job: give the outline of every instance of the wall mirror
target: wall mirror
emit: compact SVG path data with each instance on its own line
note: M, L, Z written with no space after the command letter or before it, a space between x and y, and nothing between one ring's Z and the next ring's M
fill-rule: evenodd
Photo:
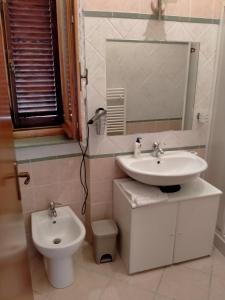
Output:
M106 77L107 123L107 135L114 135L131 134L140 133L157 132L169 130L188 130L192 129L194 110L200 44L188 42L152 41L126 40L107 40L106 55Z

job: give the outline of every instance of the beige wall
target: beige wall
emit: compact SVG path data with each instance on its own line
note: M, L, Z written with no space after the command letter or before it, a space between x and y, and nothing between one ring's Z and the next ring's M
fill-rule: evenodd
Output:
M175 0L174 3L166 3L166 15L179 16L189 17L208 18L219 18L222 4L222 0ZM84 0L84 9L87 10L101 11L120 12L124 12L143 13L150 14L152 13L151 9L150 0L97 0Z
M164 120L160 121L155 121L135 122L127 122L126 133L129 134L148 133L160 132L168 130L181 130L182 126L182 120Z

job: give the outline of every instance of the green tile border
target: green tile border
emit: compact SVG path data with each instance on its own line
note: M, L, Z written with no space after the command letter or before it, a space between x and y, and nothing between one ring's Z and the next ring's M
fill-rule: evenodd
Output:
M17 161L17 164L20 164L36 162L51 160L62 159L66 158L77 157L81 156L81 153L73 153L75 154L70 154L58 156L52 156L40 158L31 159L25 160L21 160ZM133 153L134 152L119 152L117 153L102 154L96 155L87 155L86 157L89 159L105 158L110 157L115 157L121 155L129 155ZM166 151L185 150L204 149L206 148L206 145L197 145L195 146L180 147L170 148L165 148ZM150 153L153 151L149 150L146 150L141 153Z
M117 12L97 11L91 11L85 10L87 11L83 11L83 15L86 17L110 18L119 18L136 19L157 20L159 19L154 15L150 14L129 13L125 12ZM220 20L218 19L201 18L189 17L168 16L162 16L161 21L166 21L187 22L193 23L212 24L220 24Z
M182 118L166 118L164 119L158 119L142 120L135 120L125 122L127 123L136 123L151 122L166 121L178 121L180 120L181 122Z
M18 160L17 163L18 165L21 164L37 162L45 161L50 160L64 159L67 158L77 157L81 156L81 153L73 153L75 154L70 154L55 156L48 156L41 158L37 158L25 160Z
M161 40L163 41L155 40L138 40L132 39L134 40L115 39L106 39L107 42L114 42L131 43L139 43L154 44L152 43L157 44L161 44L178 45L176 44L181 45L189 45L190 43L191 42L175 41L165 41Z
M133 152L122 152L118 153L105 154L95 155L87 155L88 158L91 159L101 158L114 157L121 155L129 155L133 153ZM206 145L197 145L195 146L180 147L170 148L166 148L163 150L168 151L185 150L206 149ZM142 153L150 153L153 151L151 150L144 150L146 151L142 151Z

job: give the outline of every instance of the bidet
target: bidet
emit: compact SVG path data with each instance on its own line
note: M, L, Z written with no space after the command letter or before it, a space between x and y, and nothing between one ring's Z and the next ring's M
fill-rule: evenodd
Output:
M57 217L50 217L48 210L36 212L31 214L32 236L34 244L38 251L43 255L46 272L49 280L52 285L57 288L63 288L72 284L74 279L74 275L73 254L77 251L84 239L85 235L85 228L83 224L69 206L56 208Z

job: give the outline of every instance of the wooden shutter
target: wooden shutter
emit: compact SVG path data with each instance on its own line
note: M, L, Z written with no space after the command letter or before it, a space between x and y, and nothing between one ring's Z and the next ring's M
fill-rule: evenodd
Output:
M78 109L80 93L80 82L78 44L78 25L77 0L56 0L58 32L59 48L60 72L62 94L62 98L64 114L64 122L63 127L65 131L69 137L78 139L80 135L78 127Z
M8 48L8 58L11 81L12 103L12 110L14 118L15 127L19 128L23 127L46 126L56 125L62 123L62 113L60 80L57 71L58 67L57 38L56 14L54 1L50 0L8 0L4 9Z

